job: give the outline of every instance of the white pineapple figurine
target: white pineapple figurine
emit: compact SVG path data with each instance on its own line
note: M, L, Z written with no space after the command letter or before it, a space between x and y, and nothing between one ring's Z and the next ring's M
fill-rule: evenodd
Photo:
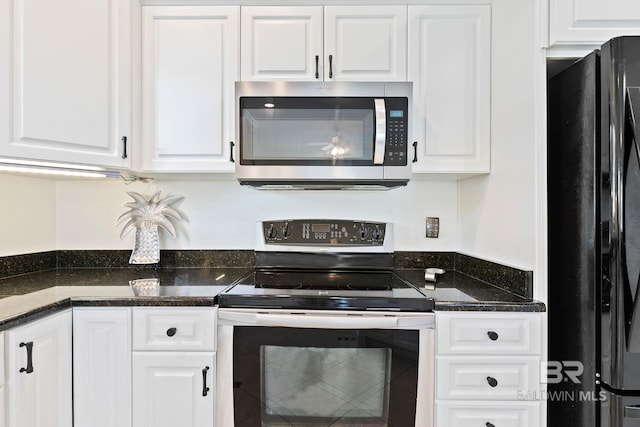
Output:
M133 229L136 229L134 248L129 261L130 264L154 264L159 262L160 258L159 235L158 227L162 228L175 238L176 232L171 219L181 220L182 216L172 205L182 200L182 196L169 194L162 199L160 190L148 199L136 192L127 192L135 201L124 204L129 210L120 215L117 220L117 226L127 219L120 234L121 239Z

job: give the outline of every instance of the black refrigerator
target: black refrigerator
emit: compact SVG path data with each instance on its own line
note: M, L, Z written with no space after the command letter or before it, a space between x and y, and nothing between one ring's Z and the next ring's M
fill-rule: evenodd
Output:
M548 85L548 319L549 352L547 406L549 427L640 427L640 226L640 37L620 37L611 40L550 79Z

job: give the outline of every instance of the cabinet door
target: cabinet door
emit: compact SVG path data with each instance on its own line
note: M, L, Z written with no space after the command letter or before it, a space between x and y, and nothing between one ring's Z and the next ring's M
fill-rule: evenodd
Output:
M301 6L297 7L277 6L248 6L242 8L241 25L242 29L241 44L241 81L262 80L286 80L290 81L311 80L322 80L322 63L323 53L322 44L323 10L322 6Z
M549 2L549 44L553 46L590 44L598 46L611 38L622 35L640 35L640 3L636 0L555 0Z
M234 133L234 82L238 77L239 6L217 7L143 7L142 145L139 169L146 171L187 171L198 172L233 171L233 164L230 160L230 146Z
M381 81L407 81L407 5L398 6L325 6L324 53L324 80Z
M213 426L214 410L214 389L215 355L211 352L192 353L176 352L133 352L133 427L209 427Z
M491 7L487 5L456 5L434 6L409 6L409 65L408 76L414 85L413 135L417 142L417 162L413 164L413 172L473 174L490 172L490 75Z
M4 334L0 331L0 427L5 427L5 420L6 416L4 387L5 383L4 370Z
M8 423L8 427L71 427L72 423L72 315L70 310L43 318L20 327L5 332L6 368L6 386Z
M74 427L127 427L131 425L131 309L126 308L73 308L73 374Z
M128 169L131 159L124 153L122 137L131 137L131 0L106 0L94 1L72 0L6 0L0 6L0 15L6 25L0 33L0 80L4 91L7 80L13 91L0 98L7 108L6 115L1 115L3 122L0 126L0 155L32 159L79 163Z

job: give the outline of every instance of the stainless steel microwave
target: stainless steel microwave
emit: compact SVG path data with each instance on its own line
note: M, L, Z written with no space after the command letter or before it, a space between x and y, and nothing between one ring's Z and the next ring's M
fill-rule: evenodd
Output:
M406 185L411 176L411 162L408 158L412 95L412 82L236 82L236 136L235 167L236 177L241 184L270 189L385 189Z

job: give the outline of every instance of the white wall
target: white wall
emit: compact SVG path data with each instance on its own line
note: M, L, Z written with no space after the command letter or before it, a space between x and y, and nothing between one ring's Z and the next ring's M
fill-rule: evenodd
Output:
M0 213L0 256L5 256L54 250L56 246L56 237L55 214L56 210L55 195L55 184L52 180L5 174L0 174L0 194L2 198Z
M125 192L134 191L149 195L158 190L185 196L184 201L178 207L187 217L178 228L178 237L175 241L165 233L161 244L163 249L254 249L254 222L265 219L310 218L341 218L386 221L395 223L397 250L414 251L454 251L457 239L457 182L429 181L418 178L411 181L408 186L387 191L263 191L240 186L235 179L213 180L154 180L151 184L137 183L126 185L120 180L98 181L56 181L56 232L58 249L131 249L133 245L133 232L120 241L119 236L121 228L115 225L117 217L127 209L121 205L132 200ZM437 216L441 218L440 238L436 239L425 238L425 216Z
M11 199L1 214L0 254L6 255L55 249L131 249L133 236L119 240L120 228L115 226L116 217L126 209L121 206L130 200L125 191L151 192L158 189L183 195L185 199L180 207L187 217L176 240L164 239L162 248L207 249L249 249L253 247L253 222L265 218L306 217L339 217L390 221L396 224L396 250L455 251L527 269L536 269L536 179L535 163L536 159L536 95L536 73L543 72L535 60L537 50L535 21L537 2L529 0L494 0L492 16L492 175L465 180L459 183L415 178L407 187L384 192L265 192L241 187L233 180L183 180L155 181L149 186L139 183L128 186L120 181L56 181L0 176L0 182ZM424 238L424 216L440 216L441 232L439 240Z
M526 269L534 269L536 264L536 151L536 79L539 71L537 61L535 18L538 12L536 2L529 0L494 0L492 11L492 115L491 123L492 141L492 171L490 175L461 181L459 188L459 251L474 256Z

